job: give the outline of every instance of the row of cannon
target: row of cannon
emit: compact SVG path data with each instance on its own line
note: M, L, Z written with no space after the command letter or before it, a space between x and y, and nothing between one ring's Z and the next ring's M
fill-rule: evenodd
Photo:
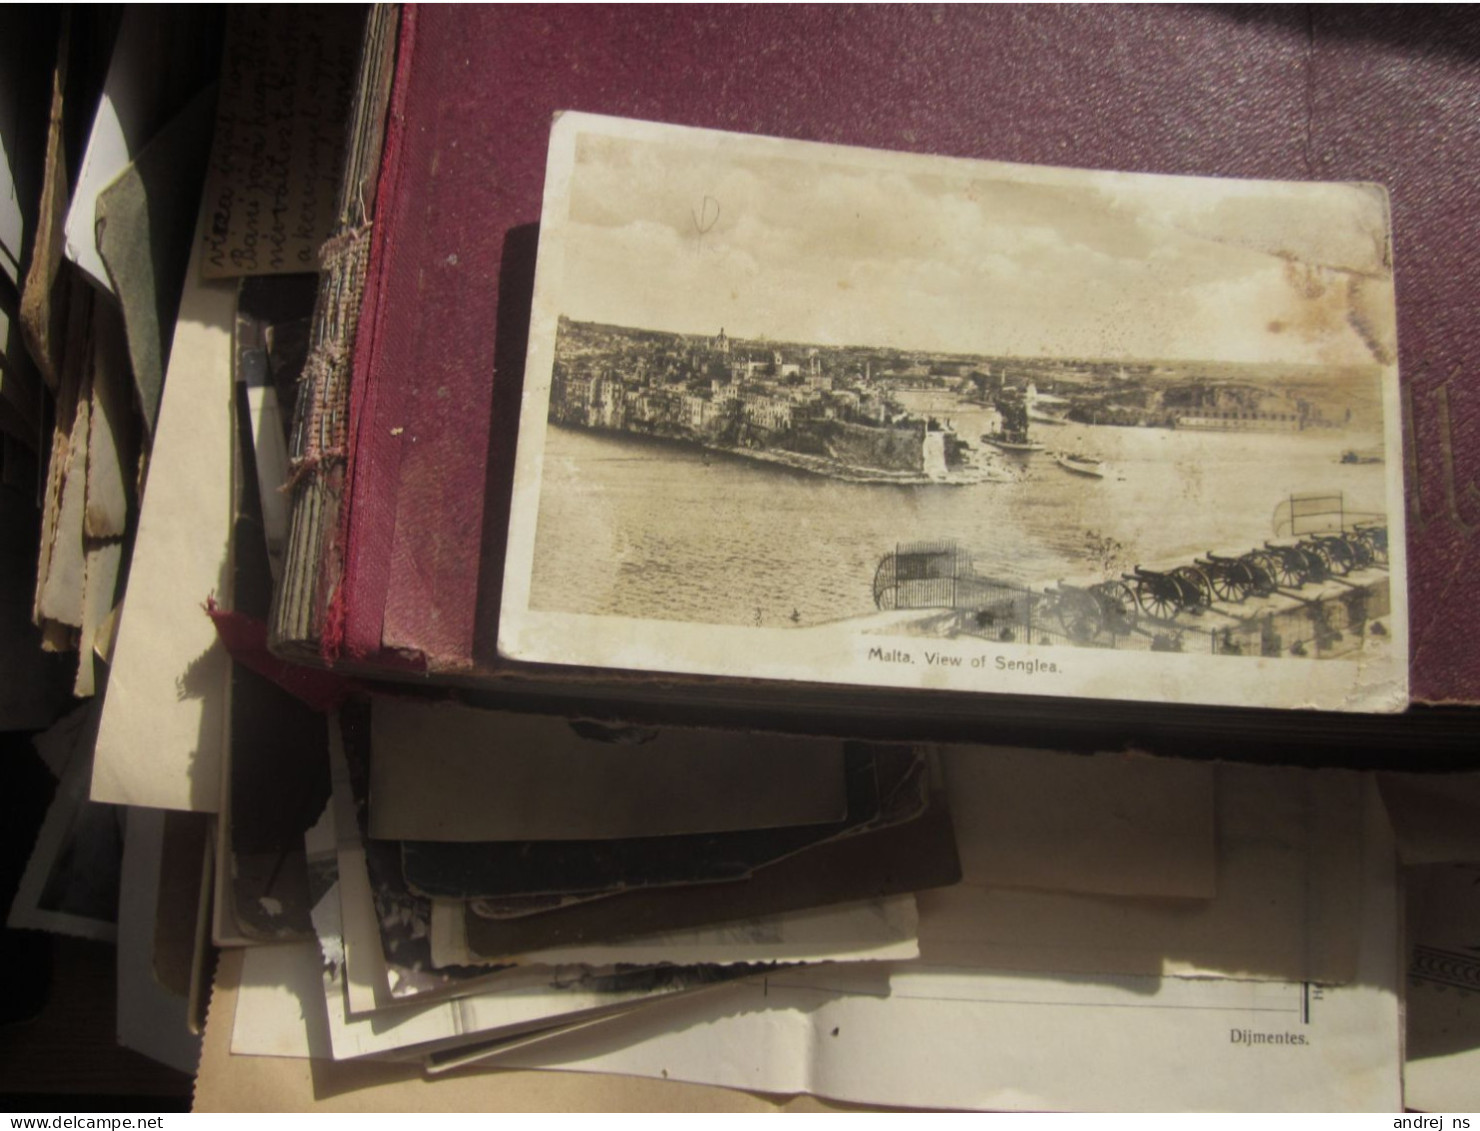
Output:
M1068 638L1084 643L1105 632L1121 636L1135 630L1140 616L1164 624L1184 613L1197 615L1217 601L1237 604L1251 597L1266 597L1278 592L1295 592L1309 584L1317 584L1364 569L1388 566L1387 528L1382 523L1361 524L1348 531L1310 534L1292 543L1267 542L1238 556L1222 556L1211 553L1165 571L1137 567L1117 578L1083 588L1062 583L1050 592L1054 613Z

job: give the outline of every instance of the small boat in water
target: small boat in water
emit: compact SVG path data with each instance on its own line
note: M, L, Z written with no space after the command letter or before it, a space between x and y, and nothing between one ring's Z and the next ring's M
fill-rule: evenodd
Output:
M1030 439L1026 404L1023 393L1019 390L1010 388L1001 390L996 397L994 403L1001 421L994 430L981 435L981 441L1008 453L1024 455L1043 450L1044 445Z
M989 444L1003 451L1018 454L1026 454L1044 450L1045 445L1040 443L1012 433L995 432L982 434L981 439L983 443Z
M1056 452L1053 457L1058 465L1068 471L1080 475L1097 478L1103 478L1105 474L1105 468L1103 462L1096 458L1076 453Z

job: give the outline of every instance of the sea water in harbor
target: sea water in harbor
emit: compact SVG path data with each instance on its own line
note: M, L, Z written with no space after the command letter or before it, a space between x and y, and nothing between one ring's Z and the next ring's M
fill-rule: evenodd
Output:
M1341 452L1382 438L1349 431L1215 433L1069 424L1035 426L1034 437L1049 449L1026 457L996 454L990 457L1019 473L1015 482L907 487L853 484L677 444L551 425L548 429L530 606L549 611L736 625L811 625L873 613L872 583L880 559L901 543L952 540L971 554L976 572L1039 588L1061 578L1093 581L1139 565L1170 566L1210 551L1236 555L1274 537L1274 510L1291 493L1344 492L1346 510L1382 518L1386 471L1381 464L1342 464ZM921 392L907 407L948 419L972 442L996 420L994 411ZM1105 460L1105 478L1091 479L1061 469L1049 452L1077 451Z

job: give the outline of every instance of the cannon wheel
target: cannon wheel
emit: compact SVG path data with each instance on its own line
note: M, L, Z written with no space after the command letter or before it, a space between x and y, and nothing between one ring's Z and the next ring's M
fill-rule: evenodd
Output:
M1385 568L1388 564L1387 528L1378 524L1359 527L1358 535L1362 541L1368 548L1371 554L1373 564Z
M1372 548L1366 539L1355 533L1344 535L1343 541L1347 551L1352 555L1353 569L1362 570L1368 568L1374 564Z
M1163 621L1170 621L1180 609L1175 584L1165 577L1138 577L1134 582L1136 600L1143 612L1153 619Z
M1318 582L1335 575L1339 572L1338 565L1329 547L1325 543L1315 540L1303 540L1296 548L1296 552L1304 555L1310 566L1308 573L1309 580Z
M1293 552L1277 550L1265 555L1272 565L1272 575L1279 586L1287 588L1301 588L1308 578L1307 570L1301 564L1303 557Z
M1075 589L1061 589L1057 597L1055 613L1066 636L1075 643L1087 643L1099 635L1104 625L1099 602L1086 591Z
M1248 591L1259 597L1267 597L1276 589L1276 581L1274 564L1267 555L1256 552L1242 556L1240 562L1248 572L1249 580Z
M1305 562L1302 584L1307 581L1317 583L1323 582L1333 575L1329 555L1301 544L1290 551Z
M1172 577L1184 583L1193 596L1192 602L1185 602L1191 606L1206 607L1211 605L1213 597L1213 588L1206 573L1200 567L1189 565L1181 565L1170 571Z
M1285 583L1284 579L1283 560L1281 556L1270 551L1264 550L1253 550L1245 558L1268 579L1271 593Z
M1106 627L1112 635L1128 635L1134 631L1139 608L1135 592L1126 583L1119 581L1107 581L1091 587L1090 592L1099 604Z
M1347 576L1356 565L1355 555L1344 539L1334 538L1317 542L1333 576Z
M1218 564L1205 571L1214 596L1221 601L1238 603L1244 600L1251 588L1245 581L1247 567L1242 562L1233 564Z

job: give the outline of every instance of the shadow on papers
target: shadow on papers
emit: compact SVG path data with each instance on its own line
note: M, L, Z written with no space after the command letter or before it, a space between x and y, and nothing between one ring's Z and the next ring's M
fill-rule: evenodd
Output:
M513 472L531 314L539 224L527 224L510 229L505 236L499 272L493 401L489 437L477 609L474 642L474 661L480 668L489 665L496 657L499 607L502 594L507 529L510 515Z

